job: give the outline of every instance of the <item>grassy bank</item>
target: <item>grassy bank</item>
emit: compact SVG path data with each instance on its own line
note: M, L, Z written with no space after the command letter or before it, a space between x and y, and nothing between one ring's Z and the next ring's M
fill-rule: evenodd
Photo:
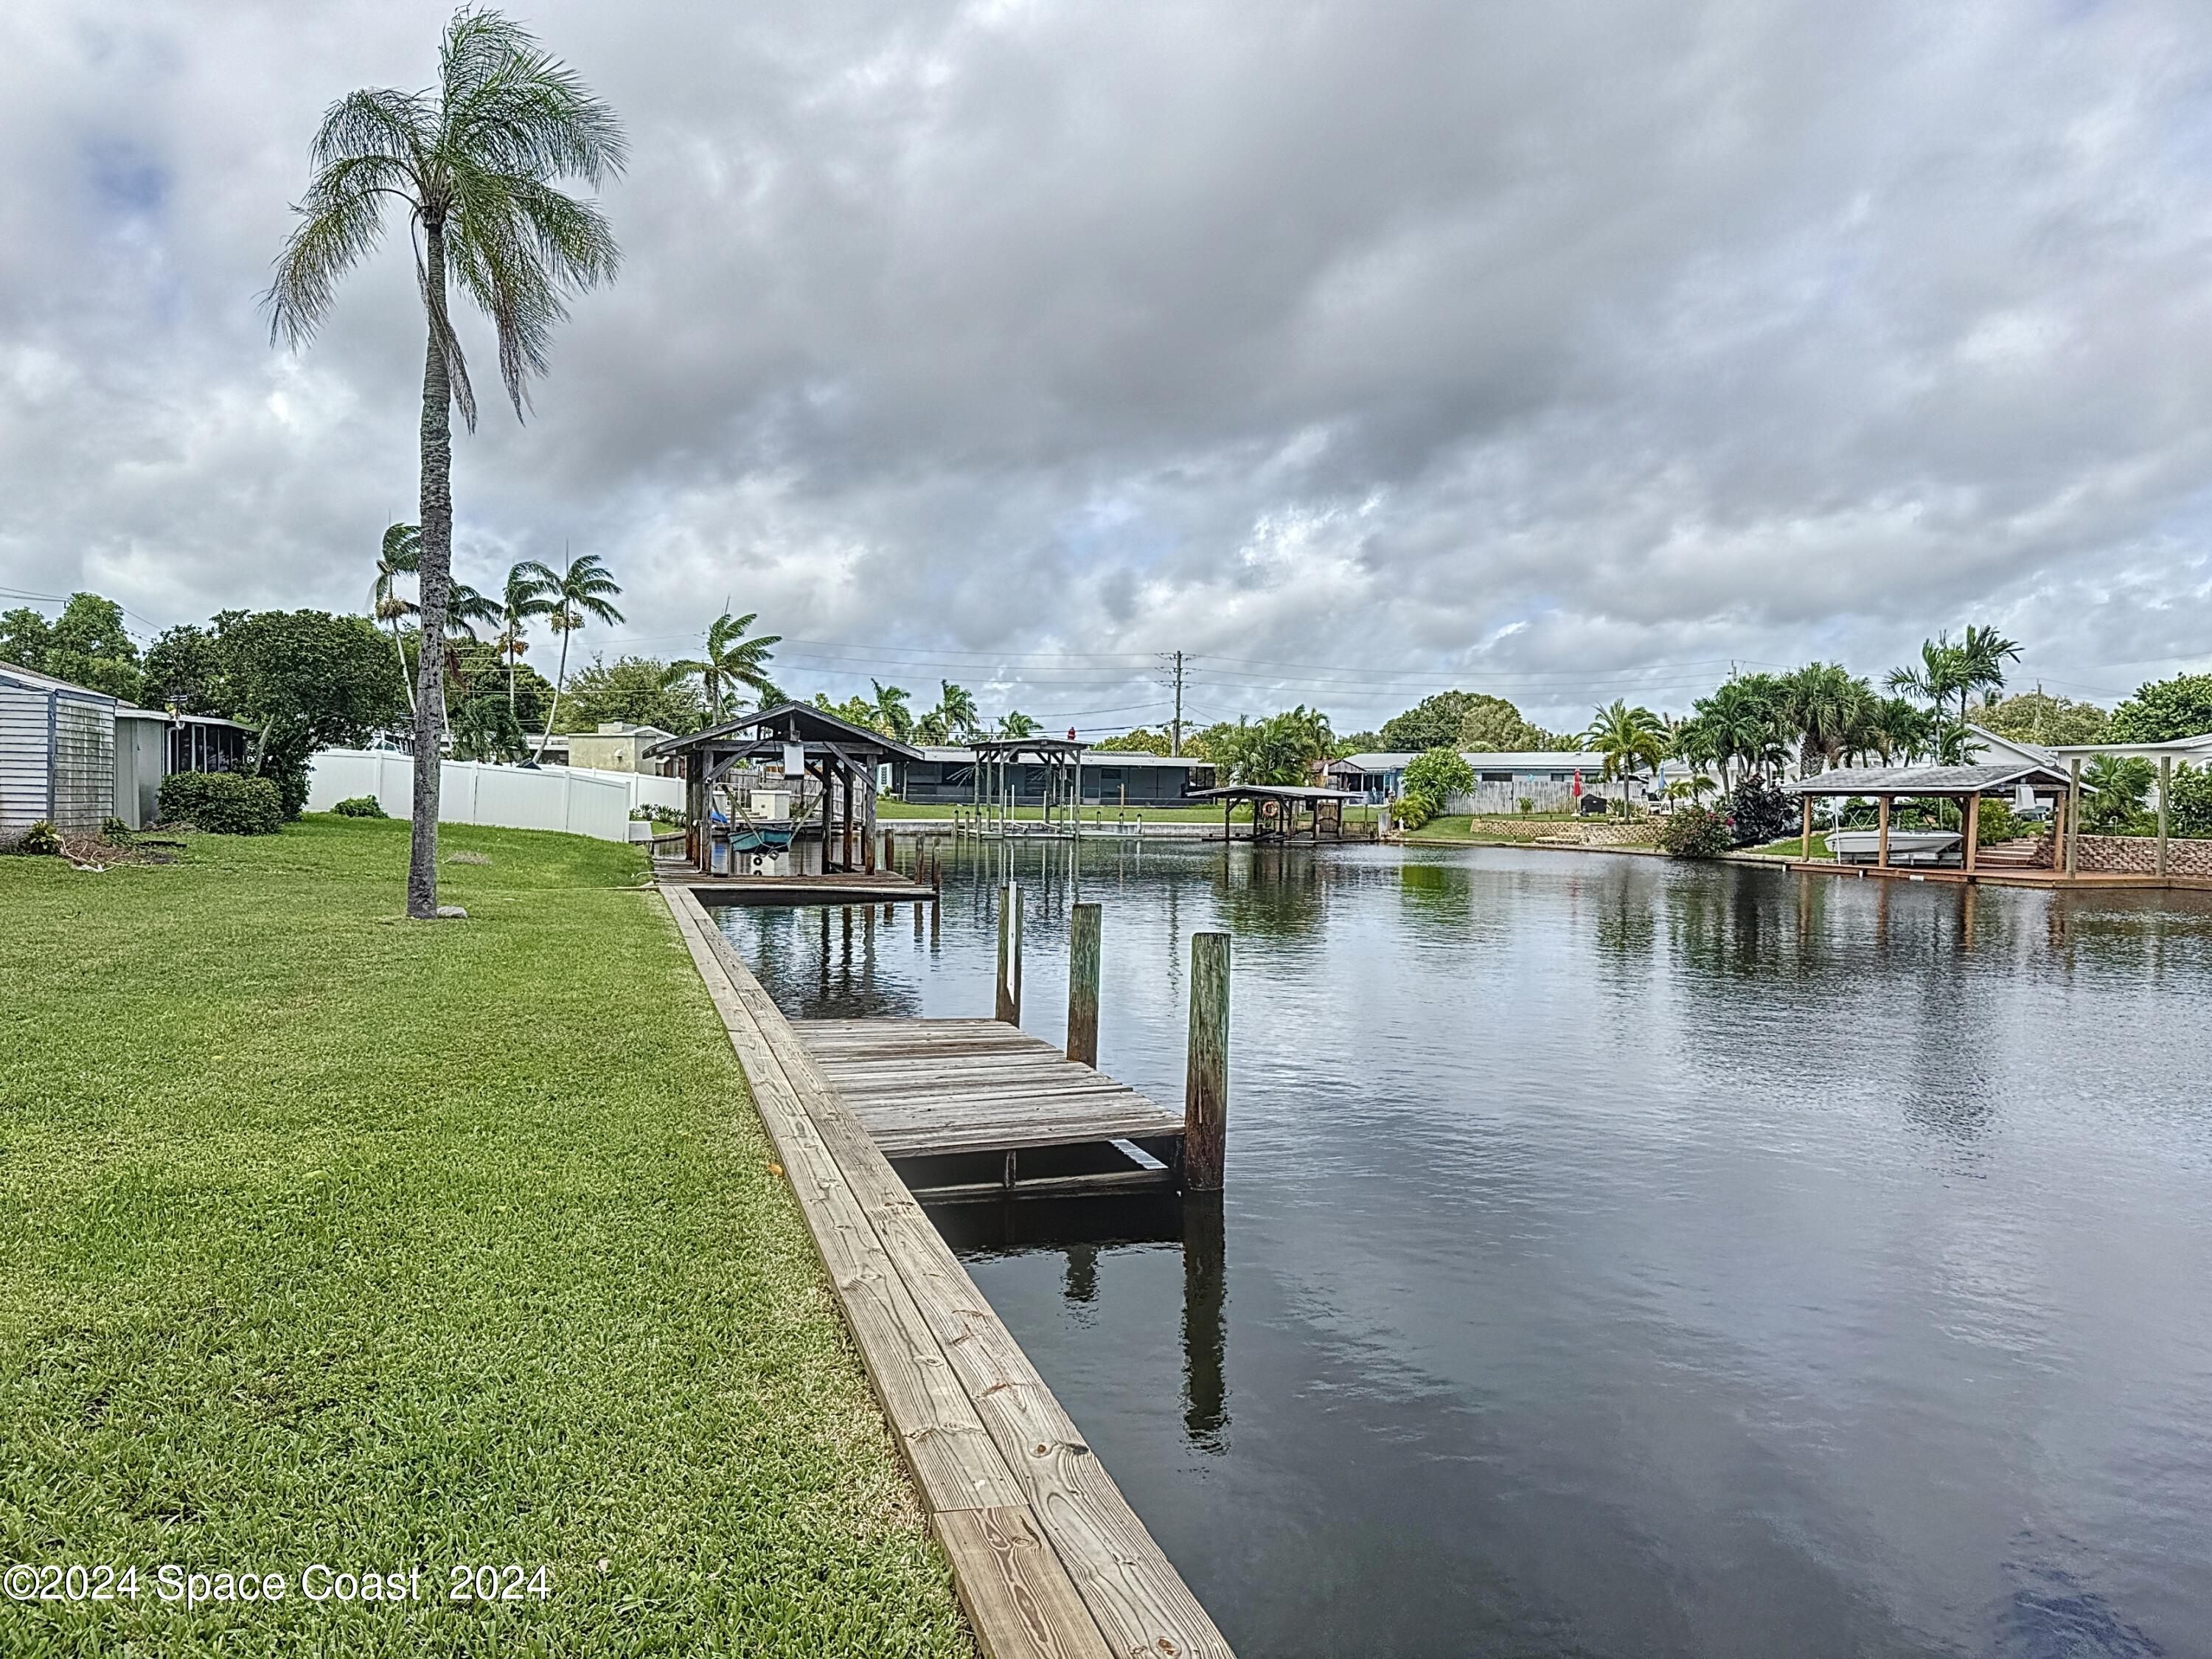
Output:
M177 865L75 873L56 859L0 860L0 1561L137 1565L137 1599L0 1607L0 1650L13 1654L956 1654L968 1650L949 1587L710 1004L633 849L569 837L451 828L445 846L491 859L441 872L468 922L400 921L405 825L312 818L272 839L195 838ZM284 1601L184 1610L153 1592L158 1565L286 1574ZM301 1573L312 1564L387 1573L422 1567L420 1601L308 1601ZM520 1600L451 1601L452 1568L520 1566Z

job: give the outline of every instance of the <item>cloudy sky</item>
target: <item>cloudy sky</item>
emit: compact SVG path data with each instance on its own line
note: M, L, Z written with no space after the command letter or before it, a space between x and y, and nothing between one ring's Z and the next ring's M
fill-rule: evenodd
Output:
M621 112L634 161L603 196L627 256L618 283L578 302L527 426L497 409L456 447L459 568L489 588L514 558L597 551L625 586L626 628L584 635L586 647L681 655L726 602L787 636L778 673L798 690L962 680L982 700L1096 733L1165 717L1157 653L1189 653L1189 708L1201 720L1318 702L1351 732L1447 684L1501 692L1555 726L1618 694L1678 709L1729 667L1831 658L1879 673L1936 630L1992 621L2027 643L2019 678L2102 700L2212 653L2207 483L2212 477L2212 17L2200 3L1494 3L1488 0L747 6L544 0L516 11ZM345 284L332 325L301 356L271 350L258 303L324 105L356 85L427 85L446 7L386 0L13 0L0 14L0 605L88 586L121 599L144 633L226 606L362 606L381 526L412 514L422 335L403 229Z

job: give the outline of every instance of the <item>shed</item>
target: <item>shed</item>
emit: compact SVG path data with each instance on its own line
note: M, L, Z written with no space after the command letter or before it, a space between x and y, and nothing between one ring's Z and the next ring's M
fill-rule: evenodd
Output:
M0 844L13 844L37 822L48 822L65 836L96 836L114 808L116 698L0 661Z

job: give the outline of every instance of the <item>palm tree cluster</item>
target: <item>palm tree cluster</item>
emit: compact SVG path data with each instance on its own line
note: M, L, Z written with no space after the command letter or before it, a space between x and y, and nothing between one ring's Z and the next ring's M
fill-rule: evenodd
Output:
M1919 661L1890 672L1882 690L1838 664L1815 661L1791 672L1737 674L1693 703L1691 716L1673 723L1620 702L1602 709L1582 740L1607 758L1606 777L1627 776L1664 757L1681 760L1699 773L1711 771L1724 790L1748 778L1773 781L1794 762L1801 775L1852 764L1963 762L1968 748L1967 719L1972 695L1993 693L2005 684L2004 663L2019 656L2020 647L1991 627L1969 626L1956 643L1946 635L1923 643Z

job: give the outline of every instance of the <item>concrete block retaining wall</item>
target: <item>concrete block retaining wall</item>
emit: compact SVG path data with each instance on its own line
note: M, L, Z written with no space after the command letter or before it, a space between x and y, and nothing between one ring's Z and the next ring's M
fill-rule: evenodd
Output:
M2096 836L2081 835L2078 844L2078 867L2084 872L2146 874L2156 874L2157 843L2154 837ZM2173 875L2212 876L2212 840L2168 840L2168 872Z

